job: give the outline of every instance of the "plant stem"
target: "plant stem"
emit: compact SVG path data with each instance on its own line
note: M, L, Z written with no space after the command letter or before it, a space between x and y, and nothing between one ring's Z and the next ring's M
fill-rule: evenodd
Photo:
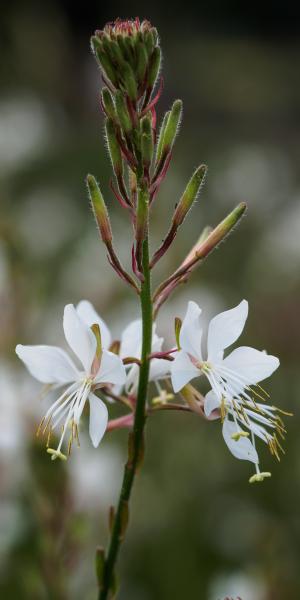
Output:
M146 420L146 411L145 411L148 387L150 363L149 356L151 352L152 340L152 316L151 283L149 260L149 244L148 235L143 243L142 261L144 280L141 287L142 339L142 347L140 371L136 406L133 430L130 436L128 447L128 459L125 466L123 480L118 505L113 524L109 547L104 566L103 581L99 594L99 600L107 600L115 577L114 571L121 543L124 536L123 525L124 521L123 516L128 506L135 477L140 461L143 450L144 429Z

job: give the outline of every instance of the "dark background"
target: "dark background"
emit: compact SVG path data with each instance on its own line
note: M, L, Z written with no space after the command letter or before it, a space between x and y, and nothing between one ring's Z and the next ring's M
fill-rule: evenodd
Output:
M167 274L179 263L206 224L215 224L242 199L250 208L239 229L206 263L161 313L159 327L171 341L174 315L183 316L188 298L203 306L208 316L237 304L244 297L250 301L250 316L241 342L279 355L282 367L266 385L273 403L296 414L288 420L286 456L276 465L265 447L259 447L263 468L272 471L272 478L257 486L248 485L251 465L233 459L222 441L219 423L206 424L193 416L158 414L148 424L146 461L135 490L131 512L131 525L119 565L122 577L120 600L221 599L228 595L246 600L297 600L300 596L299 440L298 431L300 255L299 96L299 15L294 3L250 3L212 1L193 4L175 2L169 4L44 2L10 1L1 9L0 183L1 188L0 263L0 452L0 598L16 599L95 599L96 587L93 565L94 548L107 538L107 508L117 498L126 446L126 433L108 434L96 453L82 431L82 448L73 455L68 465L52 463L35 436L36 424L45 404L39 398L39 388L13 356L15 343L63 343L61 320L64 303L90 299L118 336L122 326L138 314L132 297L110 271L89 210L84 181L87 172L95 173L108 197L119 255L129 264L129 226L108 192L110 169L102 137L103 120L99 107L100 76L89 49L90 33L117 17L146 17L159 29L164 56L164 91L159 110L160 117L177 96L184 100L184 118L171 169L153 213L153 247L162 238L174 205L193 169L203 161L210 167L207 183L198 204L157 273Z

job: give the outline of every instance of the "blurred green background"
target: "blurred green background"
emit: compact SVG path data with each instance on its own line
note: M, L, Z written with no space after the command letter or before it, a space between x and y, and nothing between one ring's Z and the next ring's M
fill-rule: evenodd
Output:
M86 298L92 301L118 337L123 326L138 315L136 301L110 270L98 239L83 180L89 171L99 178L111 210L116 242L123 261L129 265L131 229L108 190L110 168L102 137L103 121L99 106L100 75L89 50L89 38L94 29L119 16L147 17L159 28L164 54L164 91L160 104L160 117L176 96L184 100L184 119L169 175L162 187L153 215L152 241L154 247L164 235L172 209L193 169L203 161L210 167L207 182L200 199L167 257L160 263L156 278L169 273L183 258L205 224L216 224L238 201L247 200L250 210L237 231L195 274L189 287L183 287L160 313L159 329L171 342L174 316L183 316L188 298L204 307L207 317L237 304L244 297L250 301L250 316L242 341L280 357L282 367L266 385L274 403L296 415L287 422L286 456L277 465L264 447L260 447L263 469L272 471L272 478L261 485L248 486L251 465L234 459L223 444L219 422L207 423L187 414L157 414L148 424L146 461L134 492L130 528L119 565L122 576L121 600L219 600L228 595L246 600L296 600L300 598L300 458L298 392L300 323L299 318L300 282L299 66L300 52L298 16L291 3L241 3L216 0L199 4L111 3L27 2L12 0L1 13L0 194L0 353L0 596L4 599L57 600L97 598L93 561L95 545L107 540L107 507L117 499L126 449L126 432L108 434L96 452L82 431L82 446L66 465L51 462L35 436L37 421L47 403L39 398L40 386L30 378L13 354L16 342L63 344L62 315L64 304Z

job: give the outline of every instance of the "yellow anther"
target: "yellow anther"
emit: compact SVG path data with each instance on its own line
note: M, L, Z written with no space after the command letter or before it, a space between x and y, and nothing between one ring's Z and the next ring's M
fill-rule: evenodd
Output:
M67 456L63 454L63 453L58 450L53 449L49 448L47 448L47 454L48 452L51 456L51 459L54 460L58 458L64 461L68 460L67 459Z
M231 435L231 438L236 441L239 441L241 437L242 438L245 437L243 438L249 437L249 432L241 431L237 431Z
M259 472L250 477L249 482L250 483L258 482L262 482L265 478L271 477L271 473L269 472Z

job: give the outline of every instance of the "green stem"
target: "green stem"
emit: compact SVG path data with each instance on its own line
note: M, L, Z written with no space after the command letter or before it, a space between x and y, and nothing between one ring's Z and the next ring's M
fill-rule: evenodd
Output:
M145 411L148 387L150 363L149 356L151 352L152 340L152 312L151 289L151 282L149 262L149 242L147 237L143 243L143 253L142 260L144 280L141 289L142 337L142 349L137 400L135 412L134 426L128 446L128 459L125 466L123 480L118 505L113 524L108 552L105 560L102 585L99 594L98 600L107 600L113 585L115 567L121 543L124 536L124 515L127 515L128 506L135 477L143 450L144 429L146 420L146 411Z

